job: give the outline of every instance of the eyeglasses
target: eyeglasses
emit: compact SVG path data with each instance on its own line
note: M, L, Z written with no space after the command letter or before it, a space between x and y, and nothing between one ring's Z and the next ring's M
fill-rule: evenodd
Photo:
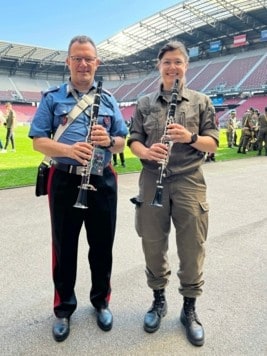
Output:
M82 61L83 60L87 63L85 64L90 64L94 62L96 59L96 57L84 57L74 56L70 56L71 60L73 60L75 63L80 64Z
M176 66L180 66L184 65L184 62L179 60L169 61L171 60L164 60L160 62L162 63L162 65L166 67L170 67L172 65Z

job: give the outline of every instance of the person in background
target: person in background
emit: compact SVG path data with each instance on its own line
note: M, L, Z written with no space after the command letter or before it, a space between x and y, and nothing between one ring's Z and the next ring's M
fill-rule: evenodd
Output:
M205 162L214 162L216 161L215 154L214 152L208 152L205 159Z
M5 144L1 151L1 153L5 153L7 152L7 148L9 144L9 140L11 142L12 152L15 152L15 148L14 131L15 126L16 122L16 114L13 108L12 109L12 104L9 102L5 103L6 111L4 115L4 124L6 127L6 139Z
M263 144L264 142L265 156L267 156L267 107L265 107L265 112L259 115L258 122L259 127L258 138L258 155L260 156L262 153Z
M205 162L214 162L216 161L215 152L208 152L205 159ZM218 116L215 114L216 115L215 118L216 125L218 128L219 130L219 124L220 124Z
M159 329L162 318L167 314L166 288L169 282L171 271L167 256L168 248L168 240L172 221L174 225L178 255L180 262L177 274L180 280L179 292L183 297L183 306L180 315L180 319L186 330L187 338L193 345L200 346L204 344L204 329L196 313L196 299L201 295L204 282L203 275L203 267L205 256L204 244L207 238L209 205L206 200L206 186L201 167L203 160L204 152L215 152L218 146L219 132L216 122L215 110L208 96L186 88L185 79L189 59L185 46L180 42L173 41L166 44L159 50L157 64L161 77L161 84L157 91L139 98L132 123L128 145L133 153L140 158L143 167L139 179L139 195L130 200L136 204L135 226L137 233L141 237L146 266L147 284L153 292L153 304L144 317L144 331L152 333ZM169 105L172 98L173 84L178 77L179 85L174 122L167 125L166 137L170 140L170 145L162 142ZM164 173L162 187L157 186L160 163L166 160L167 164ZM154 204L157 188L162 188L161 192L161 208Z
M1 110L0 111L0 127L2 125L4 121L3 116L3 114ZM4 149L3 148L3 146L1 138L0 139L0 150Z
M76 36L70 41L66 63L70 71L70 77L69 82L53 88L44 93L29 132L29 137L33 139L33 148L53 159L49 177L48 192L52 233L52 260L54 291L54 313L56 317L52 329L53 336L56 341L63 341L68 337L70 329L70 319L77 306L75 287L77 267L77 255L79 234L84 223L89 248L88 257L91 273L91 279L90 300L96 312L97 325L104 331L109 331L113 324L113 317L109 305L111 294L112 251L115 234L117 206L117 176L111 164L112 154L123 150L127 133L126 125L114 97L103 88L101 95L97 119L97 124L93 125L89 140L87 140L91 117L90 107L82 112L69 126L60 137L58 141L54 141L51 136L56 130L59 124L65 124L67 115L73 108L84 94L94 94L97 84L95 80L95 74L100 62L95 44L89 36ZM95 189L86 190L87 204L87 209L80 209L74 206L78 196L81 178L93 154L95 146L98 148L97 155L102 157L102 166L93 167L96 160L92 161L92 168L98 168L97 172L90 174L90 183Z
M236 142L237 138L236 133L237 124L236 113L233 109L230 113L230 114L227 121L226 133L228 146L230 148L234 148L232 147L236 146Z
M125 159L124 152L120 152L119 154L121 165L121 166L125 168L126 167L125 163ZM117 154L113 154L113 166L117 166L118 165L117 158Z
M250 146L252 141L256 141L257 133L258 130L257 117L258 116L255 109L251 107L244 115L242 119L242 128L241 135L238 147L237 153L241 153L246 154L249 149Z

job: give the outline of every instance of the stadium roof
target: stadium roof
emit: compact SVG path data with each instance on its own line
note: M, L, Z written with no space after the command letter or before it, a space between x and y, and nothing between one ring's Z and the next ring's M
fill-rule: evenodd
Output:
M197 46L203 51L207 50L211 41L221 40L224 48L230 48L233 42L233 36L243 33L246 37L248 46L252 46L260 41L261 30L267 30L267 13L266 0L188 0L163 10L148 18L142 20L100 43L96 46L102 63L98 70L99 75L111 75L115 73L121 77L131 72L143 72L153 70L158 51L164 42L174 39L182 41L189 48ZM27 66L31 76L46 71L52 73L68 72L65 66L66 51L57 51L49 49L0 41L0 67L10 71L10 75L15 74L17 70L22 69Z
M203 43L203 40L207 39L207 34L210 41L212 37L227 38L230 34L235 34L240 33L240 30L249 31L256 30L255 26L259 29L267 26L266 20L267 16L266 7L266 1L244 0L191 0L181 2L137 23L114 36L102 42L98 46L99 52L105 61L126 57L142 51L149 48L153 49L156 44L160 42L179 37L179 35L188 34L188 44L195 45ZM236 19L236 23L228 26L227 30L223 24L227 19L232 17ZM247 13L260 8L264 12L261 14L249 14ZM208 26L211 29L206 34L199 29L204 26Z

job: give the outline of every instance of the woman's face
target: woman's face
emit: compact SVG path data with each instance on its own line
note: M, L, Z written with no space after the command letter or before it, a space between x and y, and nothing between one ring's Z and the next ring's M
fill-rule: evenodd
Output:
M185 74L188 68L188 63L183 55L178 48L177 50L169 51L165 52L158 64L159 73L160 72L164 90L170 90L173 86L175 79L179 79L181 83L185 81Z

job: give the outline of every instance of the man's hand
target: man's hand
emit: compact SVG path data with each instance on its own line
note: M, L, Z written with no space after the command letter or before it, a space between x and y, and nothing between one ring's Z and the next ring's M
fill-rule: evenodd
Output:
M87 165L88 161L91 159L93 151L93 145L85 142L78 142L68 147L68 157L72 158L72 159L76 160L82 164L80 165Z
M104 147L108 147L110 144L110 136L106 129L103 126L99 125L93 125L91 135L91 141L93 145L101 146Z

